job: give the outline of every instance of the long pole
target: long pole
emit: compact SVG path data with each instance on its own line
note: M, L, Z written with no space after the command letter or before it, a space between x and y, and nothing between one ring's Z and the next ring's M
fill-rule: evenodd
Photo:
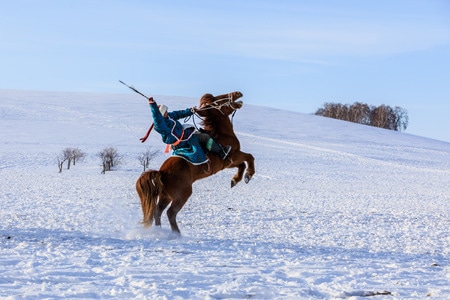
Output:
M137 89L132 86L127 85L127 84L120 80L119 81L119 82L126 86L135 92L144 97L147 99L149 99L149 97L148 97L142 93L137 90ZM154 126L154 123L152 123L150 127L146 133L144 137L140 138L141 142L144 143L147 139Z
M122 81L120 79L119 82L126 86L135 92L144 97L147 99L149 99L149 97L148 97L142 93L132 86L128 85Z

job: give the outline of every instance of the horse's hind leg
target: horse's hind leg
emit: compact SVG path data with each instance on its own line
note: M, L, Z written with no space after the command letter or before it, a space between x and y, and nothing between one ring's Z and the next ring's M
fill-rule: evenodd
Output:
M233 177L231 181L231 188L232 188L238 184L242 179L244 174L244 172L246 168L246 164L243 162L236 167L238 167L238 171Z
M183 189L177 191L176 199L173 199L170 207L167 211L167 215L173 232L179 234L177 235L182 235L179 229L176 221L176 217L178 213L182 208L192 193L192 186L187 186Z
M181 233L177 224L176 219L177 214L179 211L179 210L171 206L168 210L167 213L168 218L171 226L172 232L176 233L179 235L181 235Z
M160 195L159 200L156 207L155 214L155 225L161 227L161 217L163 212L167 207L170 203L170 199L165 195Z

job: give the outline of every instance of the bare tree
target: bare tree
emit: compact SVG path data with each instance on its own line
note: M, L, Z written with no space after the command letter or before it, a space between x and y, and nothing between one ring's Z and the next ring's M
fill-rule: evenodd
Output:
M61 174L63 165L67 160L67 169L70 169L71 164L75 165L76 161L78 161L82 159L87 155L78 148L75 148L67 147L58 155L56 160L57 160L59 171Z
M158 152L157 150L152 150L151 147L149 147L137 157L140 163L143 167L143 168L144 173L145 171L149 166L150 162L153 157L155 157Z
M393 122L392 115L393 115L392 110L393 109L388 106L383 104L377 107L372 111L371 116L371 121L370 125L386 129L393 129L392 126L392 120Z
M325 104L324 102L323 108L318 109L315 114L318 115L331 118L336 118L337 114L337 105L334 103L330 103L326 102Z
M62 171L63 165L66 160L66 159L63 154L64 153L57 155L56 159L57 161L59 172L60 174Z
M103 166L102 174L103 174L107 171L111 171L111 169L115 166L119 164L122 158L118 153L117 149L113 147L107 147L102 150L102 151L98 153L98 155L102 161L102 168Z
M397 105L394 109L395 119L395 124L394 122L395 129L393 130L401 131L406 129L408 125L409 120L407 112L407 110L402 108L398 106Z
M349 110L347 105L341 104L337 104L336 107L336 119L338 119L347 121L349 120L348 113Z
M86 156L86 154L85 153L80 150L82 149L76 148L72 148L72 161L74 166L76 163L76 161L82 161Z
M370 123L370 109L369 105L359 102L354 102L349 108L349 121L356 123L362 124L366 124L366 125Z
M72 160L72 148L65 148L63 151L63 156L65 160L66 162L67 160L67 169L70 169L71 164Z

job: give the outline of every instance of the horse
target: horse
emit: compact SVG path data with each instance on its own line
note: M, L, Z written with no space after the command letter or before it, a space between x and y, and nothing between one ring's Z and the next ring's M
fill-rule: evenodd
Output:
M216 154L208 153L208 162L200 165L195 165L180 157L172 156L165 160L159 170L149 170L141 174L136 183L136 189L140 199L143 215L143 223L145 227L150 227L154 221L156 226L161 226L161 216L164 210L171 204L166 213L173 233L182 235L176 221L176 216L192 194L192 186L195 181L208 177L226 168L239 168L231 181L231 188L243 179L248 184L255 172L253 155L240 151L240 143L234 132L232 123L229 116L242 107L243 102L237 100L244 95L240 92L233 92L228 94L219 95L215 97L211 94L206 94L201 97L199 107L195 114L202 119L202 126L219 144L232 146L231 151L224 161Z

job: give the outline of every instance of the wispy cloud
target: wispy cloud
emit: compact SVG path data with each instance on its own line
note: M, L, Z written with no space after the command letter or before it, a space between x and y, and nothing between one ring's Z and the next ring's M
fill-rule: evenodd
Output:
M277 13L273 15L271 6L261 6L254 12L247 6L248 11L239 10L234 15L232 11L219 13L212 8L207 13L194 10L180 16L175 16L179 21L175 24L153 24L162 30L154 36L156 43L155 47L168 48L176 44L179 51L233 55L297 61L323 62L325 56L350 55L364 56L379 55L387 55L420 50L450 43L450 28L426 15L411 15L404 11L391 11L387 14L383 12L387 9L380 6L374 11L358 10L354 8L332 10L321 7L304 9L293 1L289 6L277 7Z
M15 22L10 34L4 30L0 44L5 49L26 49L30 47L42 51L48 49L65 50L70 53L72 48L110 51L116 49L148 52L223 55L323 64L330 63L330 58L337 56L360 56L387 55L420 50L450 43L450 27L445 16L447 12L441 11L441 18L436 18L436 12L430 14L429 9L436 1L432 1L421 4L416 2L413 10L406 5L392 4L398 2L386 1L367 3L345 1L333 6L321 1L284 1L278 4L271 1L254 1L234 2L228 5L194 0L195 4L180 2L175 5L167 5L139 2L126 6L110 4L107 10L100 5L93 7L93 11L85 13L81 4L53 6L54 11L50 12L44 9L45 5L35 7L42 10L32 15L26 12L3 20L5 29Z

